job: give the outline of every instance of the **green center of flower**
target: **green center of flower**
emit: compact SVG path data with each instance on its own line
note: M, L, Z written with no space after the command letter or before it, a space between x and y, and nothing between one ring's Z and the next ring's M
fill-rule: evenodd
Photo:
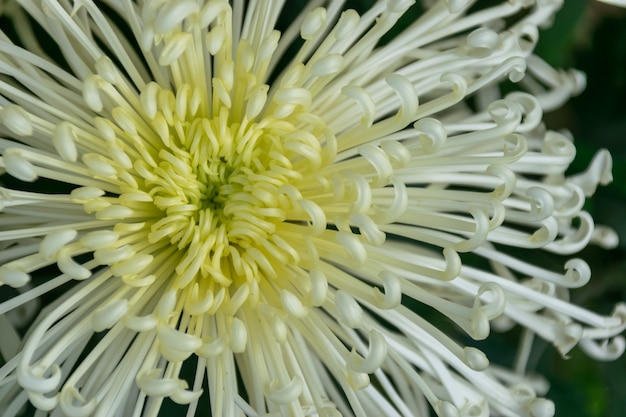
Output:
M186 284L191 277L197 273L204 277L210 277L227 286L230 282L224 263L229 258L233 261L260 242L268 241L276 229L276 223L285 219L288 208L277 199L278 189L290 179L279 171L281 167L284 173L290 170L288 161L283 160L278 133L270 126L262 127L255 123L246 125L238 123L229 124L225 113L223 117L215 119L197 118L190 122L175 123L168 148L160 150L158 165L152 171L153 176L145 179L144 190L152 196L155 207L159 209L162 217L151 224L148 238L152 243L166 238L180 249L187 249L188 255L177 268L185 277L181 284Z
M266 239L274 230L274 221L285 219L285 211L280 205L273 193L289 180L286 176L277 174L273 167L280 167L280 146L278 142L278 135L255 124L244 125L237 123L229 125L226 118L210 119L198 118L189 123L180 123L180 132L175 132L168 147L159 151L157 165L152 171L153 176L145 179L145 191L151 195L155 205L163 214L163 218L153 225L150 240L155 241L167 236L172 242L181 246L188 246L197 234L203 241L222 227L229 242L243 247L249 246L259 239Z
M141 143L143 147L127 150L127 158L112 155L113 159L127 165L127 176L115 206L124 208L116 211L104 204L100 218L115 218L111 213L122 213L122 218L142 221L140 227L147 243L177 258L172 286L181 289L200 281L209 282L215 290L233 285L235 289L273 274L275 263L284 261L286 253L295 253L281 233L286 224L308 222L311 216L297 203L303 198L292 191L300 189L306 175L319 169L323 164L323 152L319 138L324 138L327 130L322 122L302 111L294 111L298 105L277 106L273 112L261 118L249 118L254 100L248 102L247 111L237 111L236 105L228 106L218 102L213 111L186 84L174 93L150 82L141 96L142 108L120 106L112 110L112 123L106 122L115 133L111 148L124 151L129 143ZM92 169L98 169L105 159L85 159ZM256 103L265 104L265 96Z

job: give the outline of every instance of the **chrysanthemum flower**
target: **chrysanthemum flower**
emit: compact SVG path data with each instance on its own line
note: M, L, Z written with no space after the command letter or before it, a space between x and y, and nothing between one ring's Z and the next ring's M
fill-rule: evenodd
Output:
M577 344L596 358L614 358L623 352L626 309L622 304L607 318L569 303L568 290L584 285L591 278L588 264L576 258L549 269L534 254L543 251L569 256L592 242L609 247L617 242L614 232L595 224L582 208L585 198L611 179L609 153L601 150L585 174L565 176L576 149L566 133L545 130L541 113L556 107L584 87L581 73L556 71L532 54L539 27L550 20L560 1L504 1L488 6L461 0L432 2L391 40L383 38L409 9L410 1L380 1L361 13L342 9L342 1L311 1L281 33L275 27L290 5L283 1L51 0L4 2L4 16L14 23L0 33L0 166L6 173L0 193L0 279L6 295L0 306L4 365L0 370L0 403L5 417L17 415L30 401L40 416L156 416L166 400L187 405L187 417L208 408L213 416L428 416L432 409L440 416L552 416L555 405L543 397L547 384L523 370L534 334L551 342L564 355ZM490 364L482 352L459 342L464 334L478 340L517 324L524 329L518 362L510 371ZM430 320L431 315L444 316L461 331L454 333ZM15 329L31 320L43 295L42 309L24 335Z

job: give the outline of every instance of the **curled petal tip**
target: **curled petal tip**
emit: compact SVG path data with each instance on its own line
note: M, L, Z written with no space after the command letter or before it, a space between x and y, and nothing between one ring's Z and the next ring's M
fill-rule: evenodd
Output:
M301 394L303 383L299 376L295 376L288 383L281 384L277 381L272 381L268 386L265 393L266 397L272 401L279 404L287 404L293 401Z
M529 405L529 413L531 417L553 417L555 413L555 406L553 402L549 400L541 398L538 398L531 401Z
M489 365L489 361L486 355L481 351L475 348L471 347L465 347L463 351L464 351L464 355L465 363L472 369L476 371L483 371L487 369Z
M460 416L458 408L448 401L443 401L441 400L436 403L435 409L439 417L458 417Z
M65 386L62 390L59 396L59 405L62 411L69 417L86 417L92 415L97 405L97 400L93 398L87 402L75 387L71 386Z

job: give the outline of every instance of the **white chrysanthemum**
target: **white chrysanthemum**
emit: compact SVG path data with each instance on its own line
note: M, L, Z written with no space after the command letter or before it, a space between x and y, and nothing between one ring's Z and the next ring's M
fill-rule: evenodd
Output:
M8 295L0 305L1 352L6 362L0 370L0 403L5 416L15 416L29 400L42 416L156 416L165 400L187 405L191 417L200 405L216 416L428 416L432 408L440 416L552 416L555 406L541 397L547 384L523 371L534 334L552 342L564 355L577 344L597 358L613 358L623 352L626 308L621 304L612 317L603 317L568 303L568 290L586 284L591 274L584 260L570 259L556 272L534 263L537 250L571 255L592 241L610 247L617 239L609 229L597 227L581 206L597 185L610 181L611 156L602 150L584 175L564 176L576 150L566 134L544 130L541 112L558 106L585 83L581 74L555 71L532 54L539 27L550 20L560 1L504 1L485 8L463 0L428 2L430 7L383 47L380 40L409 8L411 1L379 1L361 15L336 1L311 1L281 35L275 28L286 1L114 0L26 0L4 4L4 13L15 24L0 34L0 168L6 171L0 191L0 281ZM494 367L480 350L464 346L409 307L417 303L431 307L475 339L485 339L492 328L505 329L519 323L525 330L515 370ZM31 319L43 294L47 302L23 338L15 328ZM499 84L508 79L522 88L501 98ZM483 260L470 267L465 254Z

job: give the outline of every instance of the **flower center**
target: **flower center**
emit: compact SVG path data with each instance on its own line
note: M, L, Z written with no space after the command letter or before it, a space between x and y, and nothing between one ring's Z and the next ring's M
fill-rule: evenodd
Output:
M245 125L238 123L228 124L227 116L214 119L196 118L189 122L176 123L167 149L161 149L158 154L157 166L152 169L152 176L145 178L145 191L151 195L155 205L163 214L163 218L152 225L150 240L157 241L167 236L173 244L186 248L197 235L203 240L222 227L230 244L246 247L261 239L266 239L274 230L274 221L285 220L285 211L274 197L266 194L274 192L289 180L285 175L278 175L273 168L279 166L280 149L275 132L256 123Z
M152 171L153 176L145 179L145 191L152 196L155 205L162 213L162 217L151 225L148 238L152 243L166 238L180 249L187 248L190 257L179 265L179 273L188 262L201 264L200 269L192 268L186 276L192 271L198 272L204 277L209 276L226 285L231 282L224 273L224 261L228 258L238 257L259 242L268 241L276 229L276 223L285 219L288 208L276 198L279 188L290 180L287 176L278 172L289 172L289 162L284 160L276 129L271 122L264 127L257 123L229 123L226 111L222 116L214 119L194 118L191 122L177 120L169 127L172 131L167 149L160 150L158 164Z
M210 282L215 291L233 285L235 290L245 284L272 275L276 264L283 261L287 252L295 253L280 235L286 223L301 223L307 220L290 190L299 189L308 173L317 171L322 164L323 154L319 138L327 135L327 128L321 121L303 112L294 112L295 108L273 112L257 120L222 104L209 111L207 105L195 97L190 86L184 85L174 93L150 82L142 94L142 108L119 106L112 110L112 123L106 122L115 133L112 148L126 151L129 177L121 179L124 184L116 203L134 211L133 220L141 216L141 227L147 243L177 259L172 284L174 288L181 289L200 281ZM170 258L164 257L159 263L167 263ZM123 162L119 156L112 159Z

